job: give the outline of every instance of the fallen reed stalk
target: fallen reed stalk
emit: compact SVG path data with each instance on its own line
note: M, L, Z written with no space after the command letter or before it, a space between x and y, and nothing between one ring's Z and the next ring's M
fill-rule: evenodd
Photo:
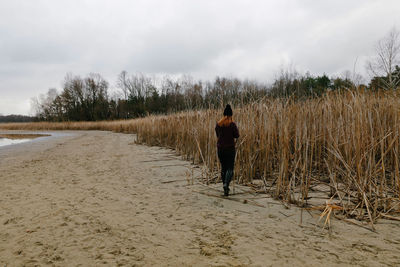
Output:
M332 195L337 195L334 205L342 208L337 210L343 215L361 220L369 220L372 226L374 221L383 214L399 212L398 202L400 195L399 153L400 149L400 98L397 92L378 93L354 91L328 93L322 97L303 101L295 101L291 99L265 99L234 110L234 118L238 125L241 136L236 157L235 174L236 184L250 184L256 179L262 179L264 189L270 188L269 192L275 197L290 203L304 205L312 196L312 187L317 183L326 184ZM204 175L209 183L218 180L218 162L216 152L215 124L222 114L222 110L205 110L181 113L165 116L153 116L132 120L100 122L76 122L54 123L45 122L21 124L0 124L0 129L37 130L104 130L137 134L137 142L172 148L188 159L205 165Z

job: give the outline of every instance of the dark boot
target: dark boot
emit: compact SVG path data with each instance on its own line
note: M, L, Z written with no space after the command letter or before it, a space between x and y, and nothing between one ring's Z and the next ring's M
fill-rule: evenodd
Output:
M227 170L226 173L224 183L223 185L224 189L224 195L227 196L229 195L229 185L231 180L233 176L233 170Z
M229 196L229 187L228 187L224 185L223 189L224 187L224 196Z

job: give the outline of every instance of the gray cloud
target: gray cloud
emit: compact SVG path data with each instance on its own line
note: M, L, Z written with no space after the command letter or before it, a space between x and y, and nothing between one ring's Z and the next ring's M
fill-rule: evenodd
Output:
M47 91L51 87L59 88L64 76L68 71L82 76L90 72L99 72L113 85L118 73L123 70L153 74L163 73L172 75L191 74L197 79L211 79L217 75L227 75L269 81L281 66L292 63L300 72L334 75L352 68L357 58L357 71L364 73L364 61L373 51L373 44L393 26L400 26L400 3L396 0L379 1L371 0L338 1L329 0L325 1L307 0L302 1L288 0L281 1L243 0L198 1L192 0L114 0L59 1L43 0L28 1L18 0L0 0L0 113L29 113L29 98Z

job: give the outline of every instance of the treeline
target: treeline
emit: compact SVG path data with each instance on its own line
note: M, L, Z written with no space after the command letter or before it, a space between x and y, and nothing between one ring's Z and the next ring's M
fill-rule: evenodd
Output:
M32 122L37 120L37 118L35 117L26 116L22 115L17 115L11 114L13 115L9 115L3 116L5 115L0 115L0 123L17 122Z
M238 79L218 78L211 82L194 81L190 76L183 76L177 79L167 77L161 78L154 78L141 74L135 74L129 75L124 70L118 77L117 87L118 93L110 94L109 83L98 74L90 74L86 77L75 76L68 74L65 78L60 92L55 89L50 89L46 94L32 100L39 120L54 121L89 121L143 117L149 114L163 114L180 111L216 107L223 103L230 102L236 104L249 102L268 94L269 87L254 81L242 81Z
M253 81L219 77L212 81L195 81L191 76L185 76L175 79L169 77L159 78L150 77L143 74L129 74L125 70L119 74L117 81L117 93L110 94L110 84L99 74L90 74L85 77L75 76L67 73L60 91L51 88L47 94L34 99L33 102L38 120L53 121L89 121L123 119L141 117L151 114L165 114L178 111L203 109L219 107L229 102L236 106L246 104L265 97L291 97L297 99L301 99L320 96L328 90L337 90L353 88L360 85L355 83L348 77L343 78L339 77L330 78L326 75L319 76L305 75L300 75L295 72L281 72L272 84L266 84Z

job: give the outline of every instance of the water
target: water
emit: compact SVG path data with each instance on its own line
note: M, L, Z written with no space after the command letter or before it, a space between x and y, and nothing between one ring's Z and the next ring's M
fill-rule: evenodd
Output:
M4 138L0 138L0 147L10 145L22 143L27 142L33 140L31 139L27 139L29 138L23 139L12 139Z

